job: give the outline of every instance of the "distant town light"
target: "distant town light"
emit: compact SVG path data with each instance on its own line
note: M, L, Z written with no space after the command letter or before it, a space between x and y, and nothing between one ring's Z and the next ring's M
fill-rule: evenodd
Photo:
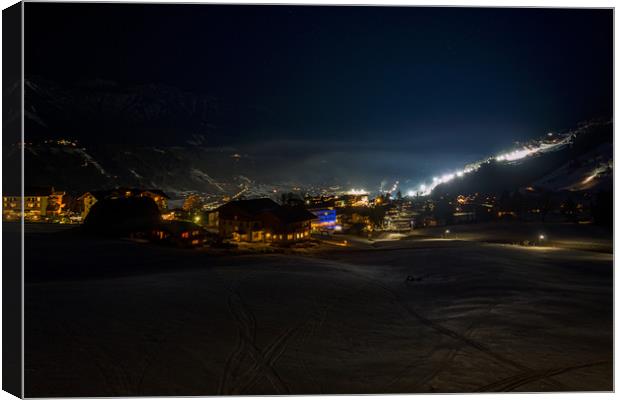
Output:
M539 237L540 240L545 240L545 235L544 234L540 234Z

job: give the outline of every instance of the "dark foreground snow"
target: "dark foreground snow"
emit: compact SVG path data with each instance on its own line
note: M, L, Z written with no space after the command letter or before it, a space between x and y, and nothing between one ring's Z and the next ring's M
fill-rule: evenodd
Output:
M401 248L325 251L302 255L214 256L204 252L160 248L120 241L86 240L66 232L47 234L39 232L27 235L25 396L202 395L233 394L280 394L612 390L612 255L585 251L530 248L452 241L408 241Z

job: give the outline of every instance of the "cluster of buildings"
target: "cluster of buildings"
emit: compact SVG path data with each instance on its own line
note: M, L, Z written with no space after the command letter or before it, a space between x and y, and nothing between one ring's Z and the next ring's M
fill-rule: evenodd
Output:
M3 194L3 221L16 221L22 218L27 222L78 223L82 222L88 214L91 208L95 203L104 199L113 199L135 197L148 197L154 200L162 212L167 211L169 197L162 191L154 189L125 188L91 191L79 194L70 194L64 191L59 191L52 187L26 187L24 190L22 210L22 197L20 193Z
M169 209L170 197L159 189L119 188L104 190L94 190L76 194L70 194L50 188L26 188L24 195L23 213L20 194L11 194L3 196L3 220L15 221L23 217L26 222L83 223L94 205L103 200L134 198L150 198L157 205L163 221L191 221L217 233L222 238L235 241L260 242L281 242L303 240L313 234L332 234L338 232L350 232L359 233L379 230L406 231L421 226L435 225L441 222L433 214L433 206L401 198L393 199L388 196L379 196L371 199L368 193L359 191L342 194L324 194L315 196L299 197L297 202L284 201L280 204L268 198L245 200L231 200L224 204L212 204L201 200L200 196L193 194L187 196L182 207ZM466 210L468 200L459 199L461 210L457 205L455 219L474 220L474 212Z
M23 195L23 213L22 210L22 194L11 194L3 196L3 220L8 221L18 221L23 216L26 221L47 221L56 220L62 217L66 210L66 193L62 191L57 191L52 187L48 188L25 188Z
M230 200L225 203L214 204L195 194L186 195L183 207L169 209L170 197L159 189L123 188L90 191L78 194L70 194L50 188L27 188L24 192L22 208L22 196L16 193L3 196L3 221L19 221L22 217L26 222L85 223L96 204L112 204L111 209L103 220L128 219L141 212L140 207L148 203L156 212L158 222L150 225L148 229L135 230L136 235L147 239L195 246L204 243L207 236L219 241L277 243L287 243L308 240L312 234L329 235L339 232L364 235L379 231L404 232L423 227L488 221L492 219L519 218L551 218L554 211L564 219L579 220L586 214L585 197L574 202L534 195L526 190L525 197L520 193L498 196L477 193L446 198L392 196L383 194L373 198L362 191L301 197L297 195L283 196L280 203L268 198ZM114 209L121 203L127 207Z
M312 228L312 222L316 219L315 215L303 207L282 205L268 198L260 198L260 199L242 200L231 201L208 213L208 227L216 229L220 237L235 241L250 242L292 242L309 239Z
M117 232L144 239L194 245L202 244L209 230L221 239L225 239L240 242L294 242L309 239L315 215L302 206L293 206L281 205L270 199L233 200L203 214L206 218L201 218L190 210L190 207L168 210L169 196L159 189L121 188L105 190L94 190L71 196L51 188L29 188L24 193L22 209L22 196L18 194L3 195L3 221L18 221L23 217L25 222L76 223L84 223L92 229L104 232ZM147 204L145 198L151 199L158 209L158 223L144 223L132 226L122 222L130 219L139 221Z

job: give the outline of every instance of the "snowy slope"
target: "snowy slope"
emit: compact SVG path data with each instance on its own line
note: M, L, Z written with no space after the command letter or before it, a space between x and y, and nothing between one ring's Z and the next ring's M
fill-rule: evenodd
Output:
M247 159L239 160L232 158L227 150L193 146L175 147L159 147L110 145L88 148L69 145L62 145L54 142L28 145L24 148L26 181L29 186L53 186L71 190L86 190L105 187L126 186L155 187L172 193L192 191L216 194L233 194L252 182L252 161ZM19 147L15 146L11 148L4 147L4 158L20 157Z
M551 173L534 182L533 186L540 187L545 189L554 191L567 190L571 191L586 190L595 190L599 187L609 183L613 173L613 145L610 143L605 143L591 151L566 163Z

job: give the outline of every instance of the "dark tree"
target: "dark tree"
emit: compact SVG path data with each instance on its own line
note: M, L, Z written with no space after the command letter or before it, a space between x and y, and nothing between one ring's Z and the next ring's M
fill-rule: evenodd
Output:
M595 224L611 228L613 225L613 191L602 191L596 194L592 207L592 214Z
M370 208L369 211L368 215L371 223L372 223L374 227L378 227L379 228L383 227L386 211L385 207L381 206L377 206L377 207Z
M572 198L573 197L568 197L568 199L564 202L562 210L562 212L568 221L576 223L577 221L577 208L576 204Z
M551 195L549 192L545 192L541 197L539 201L539 206L541 218L541 222L545 222L548 213L552 211L554 206L553 200Z
M507 191L503 191L499 199L498 200L498 208L500 211L507 212L512 211L512 200L509 192Z
M161 221L161 217L159 209L154 200L148 197L130 197L126 198L106 199L99 201L92 206L84 222L83 227L87 232L99 234L124 236L128 234L147 231L157 226Z
M301 196L297 194L292 192L287 192L289 193L283 193L282 192L280 201L282 205L296 207L303 206L306 204Z
M453 219L454 207L447 198L443 197L436 201L435 206L434 213L436 219L442 221L447 225L453 224Z
M517 214L517 218L521 219L525 208L525 200L523 196L519 191L515 191L511 198L511 202L512 210Z

